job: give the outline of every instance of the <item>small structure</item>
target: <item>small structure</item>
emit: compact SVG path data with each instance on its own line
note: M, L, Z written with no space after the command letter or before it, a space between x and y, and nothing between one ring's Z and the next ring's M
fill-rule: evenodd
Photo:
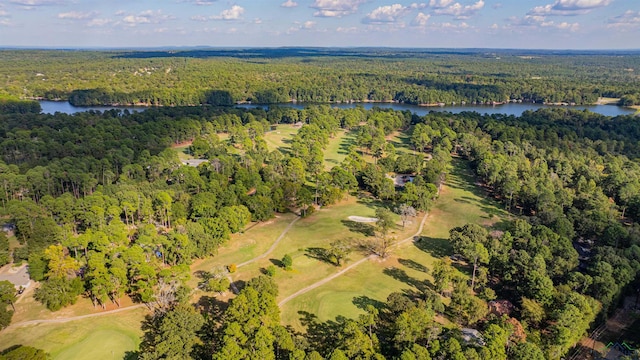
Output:
M394 185L397 187L404 187L406 183L410 182L414 182L413 181L415 177L413 174L396 174L395 176L391 176L387 175L388 177L394 181Z
M466 344L473 345L483 346L487 345L482 335L478 330L470 328L462 328L461 331L462 335L462 339L464 340Z
M0 281L8 281L12 283L18 292L23 291L31 285L31 280L28 271L27 263L22 265L16 268L10 266L7 271L3 271L0 274Z

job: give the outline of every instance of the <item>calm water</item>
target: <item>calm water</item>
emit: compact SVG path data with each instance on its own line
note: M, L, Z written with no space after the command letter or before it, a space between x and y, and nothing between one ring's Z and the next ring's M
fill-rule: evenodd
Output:
M105 111L115 109L119 109L124 111L126 109L132 112L136 112L143 111L147 109L146 107L120 106L119 107L109 106L98 106L76 107L65 101L47 101L43 100L39 102L43 113L53 114L57 112L69 114L94 110L95 111Z
M346 103L342 104L331 104L332 107L343 108L352 108L358 105L362 106L366 109L370 109L374 107L389 108L396 110L408 110L421 116L433 111L447 111L453 113L459 113L465 111L475 111L482 114L503 114L519 116L526 110L535 110L547 107L559 107L559 106L525 103L512 103L494 106L469 105L463 106L425 107L404 104L390 103L367 103L349 104ZM134 111L145 111L145 107L122 106L122 107L103 106L91 107L76 107L66 102L44 101L40 101L42 112L52 114L56 112L71 114L79 112L94 110L101 111L116 109ZM596 105L592 106L561 106L575 110L582 110L586 109L590 111L608 116L613 116L634 114L635 110L618 106L608 105ZM285 103L278 106L286 106L301 109L308 105L303 103ZM242 104L237 106L244 108L255 108L259 107L268 108L267 105Z

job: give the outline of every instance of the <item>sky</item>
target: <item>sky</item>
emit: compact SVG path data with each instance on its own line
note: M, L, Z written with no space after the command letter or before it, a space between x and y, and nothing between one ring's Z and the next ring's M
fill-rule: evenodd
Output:
M471 48L570 49L640 49L640 0L426 0L422 2L399 0L95 0L0 0L0 46L71 48L114 47L210 46L217 47L272 47L295 46L318 47L356 47Z

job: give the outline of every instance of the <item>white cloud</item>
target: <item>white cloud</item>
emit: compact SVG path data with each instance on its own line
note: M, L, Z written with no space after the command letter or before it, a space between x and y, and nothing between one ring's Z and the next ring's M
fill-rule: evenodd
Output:
M414 26L417 26L422 27L426 26L428 21L431 17L431 15L420 12L413 20L411 24Z
M358 31L357 27L337 27L335 31L339 33L354 33L358 32Z
M576 23L563 22L559 23L552 21L547 21L546 17L537 15L527 15L522 18L513 17L509 19L509 24L504 28L509 29L518 28L522 29L531 30L547 28L574 32L580 30L580 24L576 22Z
M528 15L534 15L545 16L549 15L558 16L574 16L588 13L594 9L607 6L613 1L611 0L556 0L555 3L535 7L528 12Z
M97 19L93 19L87 23L87 26L92 27L101 27L109 24L113 22L114 21L110 19L100 18L95 18Z
M71 12L61 13L57 14L59 19L80 20L89 19L98 15L98 13L94 11L90 12L84 12L71 11Z
M314 3L310 7L317 10L314 14L314 16L319 17L340 17L352 14L357 12L359 6L369 0L314 0Z
M192 3L196 5L203 6L207 6L211 5L217 1L218 0L182 0L179 2L185 2Z
M430 0L429 5L429 7L436 9L444 8L450 5L455 0Z
M631 28L640 26L640 11L627 10L626 12L621 15L616 16L608 19L608 27L613 28Z
M467 23L463 22L462 22L458 24L447 22L445 23L437 24L437 26L446 29L467 29L470 27Z
M298 3L292 0L288 0L284 2L280 5L281 7L290 8L297 7L298 5Z
M201 21L201 22L213 20L223 20L228 21L241 20L244 13L245 9L238 5L234 5L229 9L224 10L218 15L206 16L200 15L192 16L190 19L194 21ZM263 22L259 19L255 19L254 23L259 23Z
M262 22L263 22L261 18L255 18L253 21L254 24L262 24Z
M201 22L207 21L211 19L210 17L199 15L195 15L197 16L192 16L190 19L194 21L203 21Z
M558 23L551 22L548 26L551 26L561 30L566 30L574 32L574 31L578 31L580 26L579 23L570 23L566 22Z
M10 3L27 7L41 6L62 5L66 3L66 1L62 0L11 0Z
M394 5L381 6L373 10L371 13L367 14L363 20L363 23L375 24L386 23L393 23L399 21L400 18L406 15L409 9L401 4L392 4Z
M306 21L302 23L295 20L294 25L296 25L291 27L284 33L288 34L292 34L298 32L302 30L312 30L316 31L315 27L317 23L314 21Z
M557 0L554 6L554 10L565 10L572 11L570 10L592 9L607 6L613 1L611 0Z
M7 11L1 10L0 11L0 17L9 17L10 15Z
M212 19L221 20L237 20L241 19L243 14L244 14L245 9L238 5L234 5L229 9L223 10L220 14L220 15L212 17Z
M130 26L135 26L143 24L157 24L165 22L165 21L174 20L176 16L163 14L161 10L154 11L152 10L146 10L136 15L130 14L123 17L122 21L125 25Z
M370 13L361 21L366 24L384 24L399 23L401 18L405 16L415 9L421 9L426 7L428 5L424 4L413 3L408 6L404 6L400 4L396 4L384 6L381 6L375 9Z
M447 7L439 9L434 10L434 14L439 15L446 15L455 17L457 19L467 19L476 14L480 10L484 7L485 3L483 0L479 0L475 3L470 5L462 5L457 2Z

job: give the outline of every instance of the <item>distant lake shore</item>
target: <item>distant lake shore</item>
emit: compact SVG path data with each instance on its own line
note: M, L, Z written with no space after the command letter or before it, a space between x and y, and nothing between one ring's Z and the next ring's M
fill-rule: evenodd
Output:
M541 108L567 108L577 110L587 110L607 116L632 115L637 111L632 108L622 107L615 105L591 105L543 104L519 102L498 103L478 105L463 104L455 105L435 104L412 105L394 102L368 102L358 102L310 103L294 102L274 104L257 104L243 103L234 105L241 108L268 108L272 106L292 107L298 109L302 109L310 105L327 105L338 108L353 108L357 106L361 106L366 109L370 109L374 107L389 108L402 111L407 110L418 115L422 116L432 111L458 113L466 111L475 112L482 114L502 114L520 116L525 111L530 110L534 111ZM40 100L39 102L42 108L42 112L52 114L57 112L71 114L88 111L106 111L116 109L137 112L143 111L154 106L99 106L77 107L72 105L67 101L58 101Z

